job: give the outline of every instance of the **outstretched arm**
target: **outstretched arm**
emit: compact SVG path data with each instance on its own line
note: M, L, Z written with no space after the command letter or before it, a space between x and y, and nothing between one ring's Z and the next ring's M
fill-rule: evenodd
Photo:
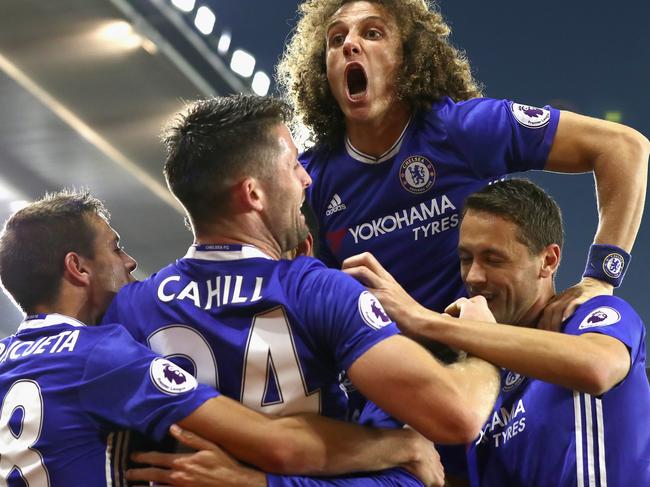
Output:
M416 339L435 340L463 350L504 368L578 391L599 395L610 389L625 377L630 367L630 356L626 346L617 339L596 333L587 333L579 336L509 325L491 325L484 322L494 320L482 295L471 299L462 298L448 307L446 311L463 319L436 313L425 308L412 299L371 254L362 254L346 260L347 272L360 278L373 292L404 333Z
M606 244L619 247L629 253L633 246L640 223L644 206L647 178L648 159L650 152L650 142L638 132L623 125L583 116L562 110L555 138L544 170L567 173L576 173L593 171L596 183L599 224L594 240L594 244ZM579 283L560 294L548 305L539 324L542 329L558 329L562 321L574 312L578 305L599 294L612 294L614 285L592 277L585 277Z
M178 424L189 431L198 432L207 439L214 442L239 459L268 472L285 474L332 475L353 472L380 470L421 461L424 450L430 449L417 433L407 430L375 429L338 421L312 414L283 417L267 416L247 408L223 395L209 400Z
M439 456L431 444L426 441L425 458L417 468L409 469L421 479L421 484L416 479L397 469L369 474L362 476L358 474L350 477L323 478L266 476L263 472L243 465L229 455L215 444L173 424L169 431L178 441L196 452L192 453L168 453L150 452L133 454L133 461L152 466L128 470L127 475L128 480L143 480L183 487L211 487L215 486L228 487L264 487L268 485L305 487L359 485L397 485L404 486L411 485L424 485L428 487L442 487L444 483L444 470L440 462Z

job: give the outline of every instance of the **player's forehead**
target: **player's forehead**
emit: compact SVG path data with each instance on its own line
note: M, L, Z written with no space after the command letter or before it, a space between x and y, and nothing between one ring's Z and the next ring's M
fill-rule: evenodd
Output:
M502 216L484 211L468 209L463 217L460 227L459 246L462 250L470 250L474 248L487 247L502 248L513 241L517 241L518 228L516 224L510 220Z
M372 21L380 22L386 24L394 24L394 20L392 14L381 5L377 3L365 1L347 2L339 8L330 18L327 25L326 32L338 26L345 25L352 25L363 22Z
M297 156L298 150L291 132L285 123L281 123L275 127L275 132L278 138L278 142L283 153L289 153L293 156Z
M106 219L97 214L91 214L89 217L90 221L95 233L95 240L97 244L118 242L120 238L118 233L112 227Z

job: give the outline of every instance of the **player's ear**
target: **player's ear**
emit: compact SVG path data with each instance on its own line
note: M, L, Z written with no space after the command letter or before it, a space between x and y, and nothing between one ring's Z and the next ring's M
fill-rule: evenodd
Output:
M235 197L244 209L250 209L260 211L264 208L264 200L265 194L260 182L260 180L254 177L247 177L237 184L235 188Z
M92 273L89 259L79 255L75 252L68 252L64 258L64 273L63 277L75 286L89 286Z
M297 246L296 251L296 256L308 256L312 257L314 256L313 252L314 242L312 234L308 233L307 237Z
M561 258L561 250L558 244L553 243L545 247L541 252L542 260L540 271L540 277L546 278L552 276L557 270L559 266Z

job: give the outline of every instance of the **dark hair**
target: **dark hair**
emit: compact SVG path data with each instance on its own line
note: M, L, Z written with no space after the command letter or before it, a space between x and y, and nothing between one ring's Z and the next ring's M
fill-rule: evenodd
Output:
M468 210L481 211L500 216L516 224L518 228L517 237L523 244L527 246L531 254L538 254L548 245L554 243L562 247L563 243L563 228L561 210L555 201L540 187L527 179L510 179L493 183L472 194L466 199L463 211L463 217Z
M274 159L280 149L272 131L274 127L287 121L292 114L288 104L271 97L262 97L247 95L235 95L196 101L170 121L163 135L166 152L164 174L170 190L185 208L192 223L212 220L215 210L227 211L228 205L227 191L237 178L245 174L260 177L270 177Z
M32 313L36 305L43 304L50 304L57 296L63 274L65 254L75 252L90 259L94 258L94 247L96 232L91 216L99 216L108 221L111 216L101 201L91 196L88 191L64 190L56 193L48 193L41 199L32 203L15 213L8 219L0 236L0 279L4 288L25 312Z
M395 20L399 27L402 41L403 63L397 82L399 98L406 101L413 110L420 108L428 109L432 103L446 95L457 101L481 96L481 90L473 78L465 54L451 45L448 38L451 31L434 3L423 0L368 0L382 6ZM301 15L277 69L278 84L296 111L300 121L313 132L314 142L335 144L345 131L344 116L329 88L326 70L326 28L331 17L343 5L357 0L307 0L298 8Z

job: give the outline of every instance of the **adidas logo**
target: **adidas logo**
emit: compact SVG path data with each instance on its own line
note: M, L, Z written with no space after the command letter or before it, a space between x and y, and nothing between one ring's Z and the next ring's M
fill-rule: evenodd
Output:
M329 216L336 212L341 211L346 209L346 205L342 202L340 197L338 194L334 194L329 204L326 212L326 216Z

